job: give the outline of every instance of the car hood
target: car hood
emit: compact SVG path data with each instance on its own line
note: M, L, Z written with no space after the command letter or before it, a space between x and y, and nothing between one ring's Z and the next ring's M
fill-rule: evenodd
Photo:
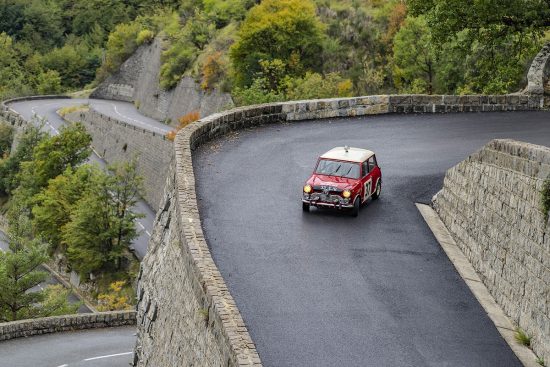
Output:
M342 190L351 188L355 184L359 181L356 179L346 178L342 177L321 175L312 175L306 183L312 186L330 186L335 187Z

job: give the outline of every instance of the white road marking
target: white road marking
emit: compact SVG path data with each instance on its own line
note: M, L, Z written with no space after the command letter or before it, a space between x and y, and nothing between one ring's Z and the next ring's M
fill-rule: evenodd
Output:
M120 356L133 354L133 352L124 352L126 353L121 353L108 355L93 357L85 359L83 360L86 361L90 361L99 359L103 359L108 358Z
M68 364L64 364L62 365L56 367L68 367Z
M151 234L149 233L150 232L146 230L145 232L150 238Z
M139 226L143 229L145 229L145 228L141 222L137 222Z
M117 107L116 105L111 103L111 105L113 108L116 114L117 114L123 118L134 122L141 126L145 126L145 128L150 130L151 129L155 130L157 132L161 132L159 133L164 134L167 132L161 129L150 125L143 121L132 118L125 115L119 112Z

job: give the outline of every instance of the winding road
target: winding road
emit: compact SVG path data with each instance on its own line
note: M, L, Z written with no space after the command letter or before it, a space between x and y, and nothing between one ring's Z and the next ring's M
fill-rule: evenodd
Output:
M441 187L445 171L494 138L510 138L546 145L550 143L550 113L539 112L419 115L384 115L360 118L314 121L270 126L239 132L237 139L222 138L200 148L194 159L200 210L204 231L215 260L241 312L265 366L500 366L522 366L447 258L415 207L414 202L428 202ZM300 202L302 186L313 169L318 156L331 148L345 145L375 150L384 175L381 200L368 203L355 218L333 211L312 209L312 213L303 213Z
M543 112L431 115L384 115L361 118L325 120L260 127L217 140L199 149L194 158L200 209L204 230L215 260L240 309L265 366L521 366L518 361L448 260L414 206L414 202L427 202L441 187L445 171L493 138L513 138L539 144L550 143L550 114ZM364 147L375 151L383 171L384 183L380 200L368 203L356 218L331 211L313 209L311 213L302 213L300 199L302 184L311 172L318 155L338 145ZM79 333L66 333L0 343L0 366L32 366L33 345L24 343L38 340L46 346L40 350L40 366L87 365L87 358L130 352L135 337L117 334L100 342L109 330L81 332L85 345L91 333L97 333L98 349L89 351L61 343ZM83 100L46 100L15 103L10 106L27 118L34 112L48 118L54 130L62 123L55 113L58 108L71 104L80 104ZM162 128L162 124L141 116L130 103L89 100L92 105L107 115ZM154 214L150 210L142 225L150 231ZM115 360L91 359L98 365L116 366ZM115 346L127 338L131 339L128 345Z
M133 349L135 342L135 327L116 327L118 328L95 329L36 336L29 338L21 338L0 342L0 367L128 367L133 358Z

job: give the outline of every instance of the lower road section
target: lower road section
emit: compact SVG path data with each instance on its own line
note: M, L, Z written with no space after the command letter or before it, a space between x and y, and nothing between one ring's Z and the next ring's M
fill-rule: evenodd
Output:
M11 340L0 343L0 367L123 367L128 367L133 359L133 349L135 342L135 327L117 327L119 328L98 329L45 335Z
M550 143L550 114L541 112L433 115L392 115L268 126L235 134L202 147L194 159L197 180L200 211L206 236L214 257L242 313L265 366L451 366L488 367L521 366L518 361L449 261L415 207L414 202L428 202L441 187L445 171L494 138L511 138L544 145ZM303 183L312 171L319 155L334 147L346 145L374 150L384 173L381 200L368 203L355 218L333 211L313 209L311 213L302 213L300 198Z

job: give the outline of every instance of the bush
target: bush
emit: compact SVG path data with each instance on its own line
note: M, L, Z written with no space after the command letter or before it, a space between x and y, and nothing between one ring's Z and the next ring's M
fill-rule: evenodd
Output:
M98 71L97 78L100 81L104 80L107 76L118 68L136 49L138 45L136 40L141 28L140 23L132 22L117 25L112 33L109 35L107 43L105 60Z
M193 111L181 116L178 120L179 124L176 128L176 129L171 131L166 134L167 139L173 142L177 133L177 132L186 126L200 119L200 115L199 111Z
M329 73L324 79L320 74L308 72L303 78L297 78L288 81L287 94L287 99L292 100L328 98L341 97L348 97L352 96L352 84L351 80L342 78L338 73Z
M184 41L180 41L171 46L167 51L163 52L162 59L162 64L160 72L160 83L163 88L170 89L176 86L183 76L186 70L190 68L196 56L196 49L191 45Z
M259 104L264 103L276 102L285 100L284 94L275 92L275 91L265 88L266 82L263 78L255 79L251 86L243 88L236 87L233 92L233 95L235 102L238 106Z
M226 66L222 58L222 52L217 52L212 55L208 56L202 68L202 77L201 88L204 90L208 90L214 88L215 84L221 80L225 73Z
M147 29L144 29L139 32L136 38L136 42L138 46L139 46L145 43L151 43L153 40L155 36L154 32L151 31Z

